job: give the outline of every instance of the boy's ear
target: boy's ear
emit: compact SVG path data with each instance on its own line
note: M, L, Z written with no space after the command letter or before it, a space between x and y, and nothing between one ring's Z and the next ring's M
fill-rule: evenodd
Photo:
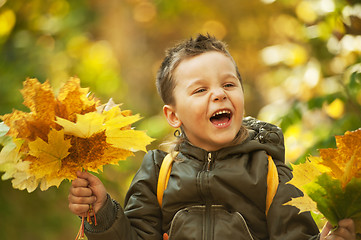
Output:
M163 112L170 126L174 127L175 128L179 128L182 124L181 120L178 117L173 106L169 105L164 105L163 108Z

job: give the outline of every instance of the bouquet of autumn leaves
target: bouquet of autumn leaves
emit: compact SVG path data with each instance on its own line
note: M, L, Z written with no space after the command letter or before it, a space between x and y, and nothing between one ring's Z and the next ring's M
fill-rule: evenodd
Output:
M320 157L312 156L303 164L292 165L294 177L289 183L301 189L306 194L302 197L294 198L286 204L298 207L300 212L309 211L322 214L332 225L337 227L337 223L343 219L350 218L354 220L358 239L360 239L361 229L361 129L352 132L348 131L342 136L336 136L336 148L320 149Z
M99 100L89 94L88 89L80 87L80 79L71 77L60 90L56 97L48 81L42 84L36 79L27 79L21 92L24 98L24 105L30 109L29 113L16 110L1 117L0 130L0 144L3 146L0 153L0 171L5 172L2 176L2 180L11 179L13 187L22 190L27 189L28 192L33 192L39 185L41 190L46 190L51 186L59 186L64 179L75 180L77 171L102 171L104 164L118 164L119 160L124 160L138 150L146 151L146 147L152 140L145 132L132 129L130 125L140 119L140 115L132 115L128 109L123 111L111 99L107 104L101 105Z

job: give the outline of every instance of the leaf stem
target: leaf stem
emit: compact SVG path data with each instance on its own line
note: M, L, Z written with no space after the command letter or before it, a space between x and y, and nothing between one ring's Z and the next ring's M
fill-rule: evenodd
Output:
M84 224L85 218L83 215L81 225L77 235L75 239L75 240L79 240L84 239Z
M82 219L80 228L76 237L75 240L79 240L84 239L84 232L85 226L84 228L85 219L86 217L86 221L90 224L93 224L91 217L92 214L94 218L94 225L97 226L97 224L96 215L92 204L89 204L89 210L88 208L87 216L82 216ZM83 171L86 172L86 171L83 167Z

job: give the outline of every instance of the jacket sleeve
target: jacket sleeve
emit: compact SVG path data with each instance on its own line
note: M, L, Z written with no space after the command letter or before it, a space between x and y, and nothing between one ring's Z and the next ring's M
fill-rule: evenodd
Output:
M286 239L289 240L314 240L319 239L318 235L319 231L310 213L304 213L298 214L299 210L295 207L282 205L295 197L301 196L304 194L291 184L286 184L292 177L291 169L285 164L285 158L284 137L281 129L274 125L260 121L256 119L248 117L244 121L248 128L249 128L256 132L255 139L262 143L264 148L272 157L277 167L279 178L279 183L278 188L267 215L267 223L270 240Z
M117 209L115 218L108 228L103 231L97 231L96 228L90 229L86 229L86 234L89 240L139 240L143 239L150 240L157 240L162 239L161 228L161 211L157 201L156 190L159 171L159 166L155 161L154 151L150 151L145 156L141 166L135 176L127 193L125 201L125 206L124 210L118 205L114 203L112 208L107 200L108 215L112 212L115 207Z

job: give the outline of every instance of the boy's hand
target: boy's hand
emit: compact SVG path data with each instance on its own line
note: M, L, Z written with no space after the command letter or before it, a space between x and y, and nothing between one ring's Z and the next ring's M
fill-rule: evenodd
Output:
M82 217L86 217L89 209L89 206L91 203L96 214L106 201L107 197L107 193L105 188L101 181L95 176L87 172L82 172L78 171L77 174L78 178L72 181L71 187L69 191L68 199L69 203L69 209L75 214Z
M320 237L321 240L355 240L356 238L355 228L354 223L352 219L342 219L338 224L338 228L334 231L330 232L332 228L332 226L328 221L322 230Z

